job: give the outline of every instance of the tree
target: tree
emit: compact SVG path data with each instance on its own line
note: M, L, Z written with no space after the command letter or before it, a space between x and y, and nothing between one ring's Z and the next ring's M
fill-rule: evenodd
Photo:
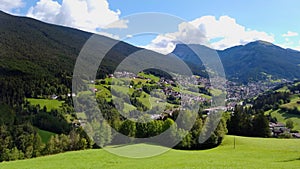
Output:
M181 140L179 144L175 147L179 148L184 149L189 149L191 148L193 144L192 143L192 137L191 133L181 128L179 128L177 132L177 136L179 140L180 139Z
M233 135L250 136L252 129L252 124L251 119L252 121L251 115L251 111L253 110L246 109L246 110L242 107L244 106L236 106L234 111L227 123L228 129L228 133Z
M101 145L99 146L103 146L108 144L111 143L112 139L112 133L111 128L108 123L105 120L101 122L100 129Z
M269 122L267 118L263 113L264 112L261 112L259 113L254 117L253 122L253 131L252 129L253 136L262 137L269 137L270 135Z
M136 126L135 122L132 121L127 119L128 120L126 120L121 124L120 131L118 131L125 135L130 137L134 137L136 134Z
M294 127L294 122L290 119L289 118L286 122L286 127L290 129L293 129Z
M163 130L161 131L166 132L164 131L169 130L168 134L167 132L168 135L166 136L166 140L169 142L173 143L176 139L177 135L177 125L172 119L168 118L168 119L164 121L162 128Z
M79 143L81 139L79 134L77 133L75 129L74 129L70 132L69 136L70 142L70 150L80 150L81 148Z
M202 119L201 118L197 118L197 119L194 124L192 128L190 134L191 132L192 138L192 140L194 145L198 144L198 140L201 132L202 131L203 123Z
M59 135L60 145L56 145L59 146L61 147L59 148L63 151L67 151L70 150L70 140L68 136L64 134L60 134L62 135Z
M21 150L20 152L17 147L14 147L10 152L9 156L9 160L11 161L15 160L22 159L24 158L24 154Z
M51 137L47 143L44 151L44 154L54 154L58 153L63 152L60 146L59 136L57 135L53 136L51 136Z

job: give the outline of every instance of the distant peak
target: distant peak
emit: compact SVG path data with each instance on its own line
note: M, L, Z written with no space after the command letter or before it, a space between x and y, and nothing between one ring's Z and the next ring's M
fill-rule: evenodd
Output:
M256 44L268 46L273 46L275 45L271 43L266 41L260 40L256 40L258 41L251 42L246 45L255 44Z

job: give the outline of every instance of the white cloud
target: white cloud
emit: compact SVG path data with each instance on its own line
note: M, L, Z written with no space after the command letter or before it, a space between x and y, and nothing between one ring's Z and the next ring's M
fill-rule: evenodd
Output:
M118 28L128 28L128 25L126 25L130 22L127 20L118 20L114 22L104 26L103 29Z
M0 10L10 13L12 12L12 10L20 8L24 6L26 4L22 1L24 0L0 0Z
M91 32L98 33L100 29L105 28L105 26L113 22L117 22L113 25L110 25L109 28L127 28L127 22L119 19L121 12L118 10L114 11L109 8L109 3L105 0L63 0L61 5L57 1L51 0L40 0L37 4L29 9L27 16L41 20L46 22L51 23L72 27Z
M300 35L296 32L288 31L288 32L282 35L282 37L292 37Z
M165 35L159 35L153 40L152 40L150 44L142 47L159 52L165 54L169 53L177 46L175 45L180 43L191 44L206 44L207 46L207 37L206 39L204 30L199 29L195 27L191 24L186 22L184 22L178 25L178 32L163 34Z
M50 0L39 0L41 1L37 2L35 7L30 7L28 11L27 16L30 17L34 18L47 22L51 23L55 23L56 18L58 14L59 14L61 9L61 5L58 2Z
M211 47L215 49L223 49L234 46L239 45L243 45L250 42L257 40L262 40L270 42L274 42L274 36L265 32L250 29L237 23L235 19L228 16L222 16L218 19L213 16L203 16L192 21L188 23L183 23L179 25L178 32L166 34L167 35L171 35L171 37L175 37L175 39L169 40L164 35L160 35L149 44L145 47L160 52L156 47L164 47L172 46L176 45L179 41L189 44L200 44L205 45ZM211 41L210 45L206 44ZM171 52L170 50L167 52Z
M214 16L205 16L192 21L191 23L197 27L201 26L201 27L205 29L207 38L210 40L212 40L217 38L221 38L217 41L211 43L211 46L216 49L223 49L234 46L239 45L243 45L250 42L257 40L262 40L270 42L274 42L275 41L273 35L271 35L265 32L250 29L237 23L235 19L228 16L221 16L218 21Z

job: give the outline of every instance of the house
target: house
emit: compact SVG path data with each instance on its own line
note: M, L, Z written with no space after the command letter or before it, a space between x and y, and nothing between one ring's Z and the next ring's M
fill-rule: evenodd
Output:
M285 125L286 124L280 123L273 123L271 122L270 121L269 126L271 133L272 136L276 137L281 134L283 133L290 132L290 128L289 130Z
M295 138L300 138L300 133L292 133L292 136Z
M90 90L94 93L96 93L98 90L95 88L91 88Z
M57 95L53 94L51 97L51 99L55 100L59 97Z

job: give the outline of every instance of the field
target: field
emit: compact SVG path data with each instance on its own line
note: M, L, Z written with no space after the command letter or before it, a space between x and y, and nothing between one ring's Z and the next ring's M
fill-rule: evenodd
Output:
M218 147L213 149L198 151L193 151L171 150L164 154L154 157L143 159L130 159L113 155L103 150L92 150L73 152L69 152L61 154L33 159L20 161L8 162L0 163L0 169L29 169L33 168L38 169L94 169L98 168L113 169L158 169L162 168L183 169L214 168L277 168L275 169L284 168L299 168L300 162L300 150L299 148L300 140L292 139L288 140L269 138L257 138L235 137L236 143L235 150L233 145L234 141L234 136L227 136L222 144ZM141 145L133 145L136 146L143 146Z
M294 128L292 129L300 131L300 115L291 114L285 113L279 113L279 109L274 111L272 110L270 110L265 113L266 114L267 114L271 113L272 117L276 117L278 121L284 123L289 119L291 119L294 123Z
M281 112L281 110L280 109L274 110L272 109L265 112L265 115L267 115L271 114L272 117L277 117L275 118L279 121L278 122L284 123L289 119L290 119L294 122L294 126L293 130L297 130L300 131L300 115L287 113L285 112ZM291 99L289 103L284 104L280 105L280 108L292 109L295 107L297 107L298 110L300 110L300 104L296 103L300 101L299 95L298 94L296 95L292 95L290 99ZM280 90L284 90L284 86L283 88L279 89Z
M37 99L30 98L26 99L30 102L30 104L34 105L38 105L39 104L42 109L45 105L47 107L47 111L50 111L52 109L57 109L62 105L63 101L56 100L44 99Z
M51 137L53 135L54 135L56 134L48 131L42 130L39 129L38 131L38 135L39 134L41 138L43 143L47 143Z
M300 101L300 99L299 95L294 95L291 97L291 101L289 103L281 105L281 107L284 107L290 109L294 109L292 108L297 107L298 110L300 110L300 104L296 103Z

